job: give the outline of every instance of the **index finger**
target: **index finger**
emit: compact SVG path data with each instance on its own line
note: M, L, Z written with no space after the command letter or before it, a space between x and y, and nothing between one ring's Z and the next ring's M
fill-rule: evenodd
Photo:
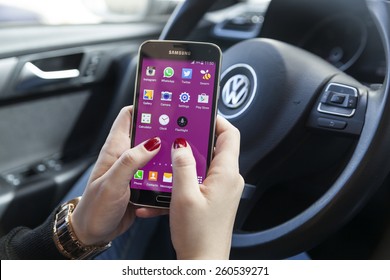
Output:
M123 108L122 108L120 112L114 122L112 126L109 134L107 140L111 139L121 138L118 140L122 140L125 138L129 139L128 138L130 133L130 129L132 116L133 106L127 106Z
M208 173L206 180L211 181L214 179L222 178L226 179L228 178L227 174L232 175L238 173L239 168L238 157L239 159L240 141L240 134L239 130L222 117L218 116L217 120L216 129L217 138L216 143L214 154Z
M242 178L239 174L239 161L240 139L240 131L223 118L219 116L217 120L216 132L217 138L214 154L214 158L212 159L204 185L209 186L223 186L210 188L210 191L218 195L221 195L221 191L231 190L230 186L239 191L242 186Z
M109 170L116 160L120 158L122 154L130 148L130 141L129 137L130 133L131 122L133 106L128 106L123 108L122 108L120 112L114 122L108 135L105 143L102 148L100 153L96 164L91 176L92 180L98 178L104 174Z
M219 153L223 151L227 151L234 156L238 158L240 149L240 134L239 130L235 127L228 121L224 118L218 115L216 125L216 137L215 156L219 154Z

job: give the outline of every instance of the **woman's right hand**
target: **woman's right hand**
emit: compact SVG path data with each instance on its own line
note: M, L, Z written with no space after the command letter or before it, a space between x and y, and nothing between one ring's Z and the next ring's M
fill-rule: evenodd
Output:
M222 117L218 117L216 125L217 140L213 158L206 177L202 185L197 182L196 165L191 148L184 139L177 139L172 148L173 182L172 198L170 209L170 225L173 245L176 251L178 259L228 259L229 255L234 221L244 184L244 180L239 173L238 161L240 145L240 134L238 130Z

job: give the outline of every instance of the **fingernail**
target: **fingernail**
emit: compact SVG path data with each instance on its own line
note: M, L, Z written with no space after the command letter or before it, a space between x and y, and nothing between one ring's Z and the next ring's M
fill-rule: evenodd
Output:
M173 148L175 149L187 147L187 141L183 138L178 138L174 141Z
M145 149L151 152L152 151L156 150L157 149L161 146L161 142L160 138L156 137L154 138L152 138L147 141L144 145Z

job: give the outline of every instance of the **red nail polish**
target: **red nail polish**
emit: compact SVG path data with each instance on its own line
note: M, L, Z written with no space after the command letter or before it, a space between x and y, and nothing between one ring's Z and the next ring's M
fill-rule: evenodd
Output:
M147 141L144 145L145 149L151 152L152 151L156 150L157 149L161 146L161 142L160 138L156 137L154 138L152 138Z
M174 142L173 146L174 148L175 149L187 147L187 141L183 138L177 138Z

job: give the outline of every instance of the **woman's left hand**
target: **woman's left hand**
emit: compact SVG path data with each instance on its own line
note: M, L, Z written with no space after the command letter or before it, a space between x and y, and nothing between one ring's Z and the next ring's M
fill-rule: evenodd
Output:
M85 190L82 199L71 215L71 220L73 228L78 239L86 245L106 243L112 240L124 232L131 226L138 211L142 217L150 217L168 213L166 211L149 208L137 208L129 204L130 193L129 182L137 170L141 168L158 153L161 145L161 141L158 137L150 139L131 149L129 136L130 130L132 111L132 105L122 109L114 123L99 156L95 166L92 172Z

